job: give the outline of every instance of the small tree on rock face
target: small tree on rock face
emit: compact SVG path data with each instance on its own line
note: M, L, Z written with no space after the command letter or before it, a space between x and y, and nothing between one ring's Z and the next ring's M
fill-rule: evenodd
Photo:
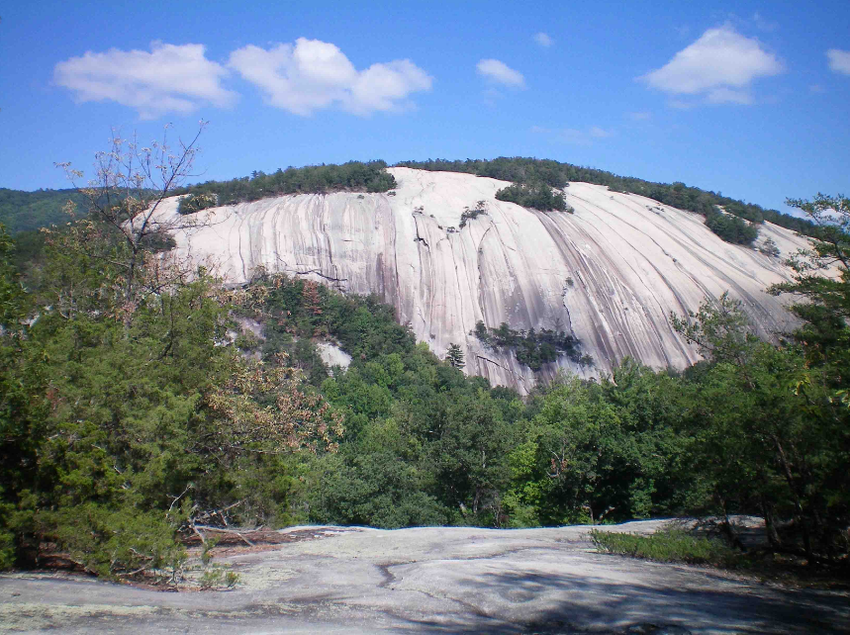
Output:
M446 356L446 360L453 368L462 369L465 365L464 354L459 344L451 343Z
M780 251L778 247L775 242L771 238L767 238L764 242L759 248L760 252L771 257L776 257L780 256Z

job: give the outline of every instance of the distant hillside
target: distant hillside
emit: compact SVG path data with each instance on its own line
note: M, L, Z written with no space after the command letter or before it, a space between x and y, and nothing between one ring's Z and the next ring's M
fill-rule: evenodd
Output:
M49 190L40 190L32 192L0 188L0 221L11 234L33 230L53 224L59 224L68 221L68 216L62 209L70 199L79 205L83 204L83 196L73 189Z

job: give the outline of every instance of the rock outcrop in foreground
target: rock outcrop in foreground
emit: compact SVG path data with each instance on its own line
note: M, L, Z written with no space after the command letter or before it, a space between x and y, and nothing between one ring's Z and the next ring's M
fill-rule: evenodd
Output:
M418 340L427 342L438 356L444 356L451 342L465 346L467 371L525 391L534 384L534 374L508 354L488 350L470 332L479 320L493 328L506 321L514 330L562 327L580 340L583 352L594 358L594 368L583 368L566 358L542 369L549 376L562 367L586 376L604 371L627 355L652 366L683 368L700 357L670 326L670 312L682 314L727 291L741 300L764 336L793 327L794 321L779 299L763 293L766 286L787 279L790 273L781 260L809 244L795 233L766 222L761 228L759 242L772 238L783 256L773 258L753 249L725 243L704 226L702 217L634 194L613 193L603 186L573 182L564 192L575 213L534 211L494 199L506 182L464 174L390 168L400 187L386 194L343 193L287 196L201 211L195 228L175 232L179 252L200 258L212 256L231 283L246 281L258 267L320 279L354 294L377 293L397 308L399 320L410 324ZM462 213L483 201L486 211L460 227ZM177 199L170 199L160 213L164 216L176 215Z
M27 632L154 634L200 633L233 635L265 633L435 634L595 635L693 635L846 633L850 627L848 592L786 588L713 569L677 564L651 562L593 552L588 526L503 530L464 527L411 528L392 531L351 527L297 527L281 530L281 545L214 549L214 562L240 574L240 582L232 592L168 593L55 574L29 573L0 575L0 631ZM644 521L596 529L648 534L667 525L666 521ZM198 549L187 564L187 576L200 577Z

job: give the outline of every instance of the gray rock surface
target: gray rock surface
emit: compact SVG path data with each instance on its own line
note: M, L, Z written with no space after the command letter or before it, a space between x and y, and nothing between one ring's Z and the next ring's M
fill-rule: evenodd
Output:
M308 540L281 545L274 550L217 558L240 573L242 581L234 591L165 593L79 578L29 574L0 574L0 632L116 633L528 633L683 633L728 635L732 633L837 633L850 631L850 599L846 592L803 591L780 588L705 568L655 563L595 553L587 538L587 526L520 530L492 530L469 528L420 528L391 531L353 528L311 528ZM613 528L642 532L656 530L660 521L646 521Z
M535 375L509 355L488 350L469 334L479 319L492 328L505 321L514 329L562 327L576 336L596 362L596 369L581 368L566 358L544 369L543 376L552 376L560 366L584 376L606 371L628 354L651 366L683 368L699 359L695 349L682 340L669 325L670 311L681 315L726 291L741 299L765 337L795 324L779 300L764 293L765 288L790 276L781 260L808 245L806 240L785 229L765 223L759 240L773 239L783 257L770 257L750 248L727 244L705 227L702 216L672 208L641 196L609 192L606 187L572 182L564 194L576 213L543 213L496 200L495 194L506 182L464 174L390 168L400 185L393 195L345 193L287 196L209 210L184 219L189 227L175 233L179 254L218 261L219 271L235 284L249 279L258 267L314 278L355 293L377 293L397 308L399 318L441 358L453 342L465 347L466 371L524 391L534 385ZM483 200L487 211L460 228L461 213ZM162 221L175 219L177 198L160 208Z

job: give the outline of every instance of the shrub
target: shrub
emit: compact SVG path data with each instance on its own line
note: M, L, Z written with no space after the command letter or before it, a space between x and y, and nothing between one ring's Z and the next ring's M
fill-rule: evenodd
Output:
M723 240L730 243L751 246L758 236L758 228L749 222L736 216L716 212L707 215L705 223L709 229Z
M662 562L683 562L691 564L729 565L735 553L720 540L695 536L683 530L670 530L658 532L648 536L644 536L627 533L592 530L590 536L595 547L600 551Z
M15 549L14 536L12 532L0 528L0 571L8 569L13 566L15 559Z
M534 329L517 331L510 328L507 323L503 323L497 328L489 328L480 320L471 333L486 346L496 349L512 349L518 361L535 371L541 370L543 364L557 361L561 355L565 355L572 361L582 366L592 366L594 362L591 356L582 354L579 340L556 327L554 330L544 329L538 331Z
M771 238L767 238L764 242L759 248L760 252L771 257L778 257L781 253L778 247L775 242Z
M487 215L486 206L486 201L482 200L477 202L475 207L471 209L468 207L464 208L459 225L461 229L466 226L467 222L474 219L483 214Z
M199 585L202 590L210 590L223 587L230 589L234 587L240 580L239 574L225 569L218 565L213 565L212 567L205 570L199 580Z
M92 573L109 578L130 577L145 572L163 577L173 578L181 568L186 557L185 549L175 540L176 526L168 521L164 512L146 511L125 507L114 511L92 502L72 508L35 512L35 522L41 536L55 541L68 555L68 559Z
M190 194L181 198L178 207L178 213L184 215L193 214L207 208L215 207L218 203L218 195L211 193L200 193L196 194Z
M494 197L498 200L514 203L523 207L535 209L542 211L574 211L566 203L563 193L557 192L546 183L540 182L531 184L515 183L498 191Z

